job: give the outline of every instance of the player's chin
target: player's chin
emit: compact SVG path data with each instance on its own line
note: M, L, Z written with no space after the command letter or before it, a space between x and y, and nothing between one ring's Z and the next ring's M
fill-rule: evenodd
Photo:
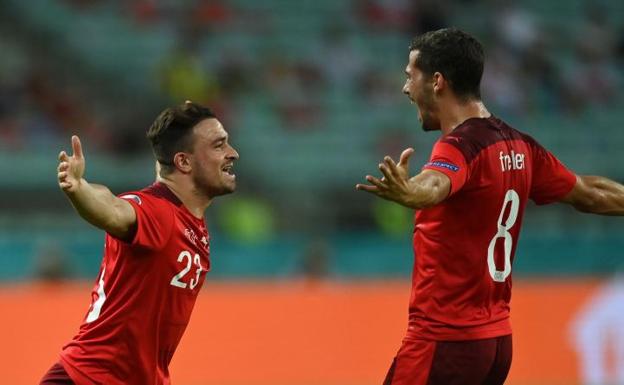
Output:
M428 125L424 122L422 122L421 127L424 132L426 132L435 131L435 129Z
M236 182L234 182L227 186L226 187L226 194L233 193L236 189Z
M236 180L234 176L223 181L222 188L222 194L226 194L233 193L236 189Z
M235 184L233 185L230 184L226 185L222 185L217 188L215 188L211 189L209 196L214 198L215 197L226 195L230 194L234 192L236 188Z
M434 118L433 118L429 115L421 115L421 120L420 120L423 131L427 132L432 131L437 131L441 129L440 123Z

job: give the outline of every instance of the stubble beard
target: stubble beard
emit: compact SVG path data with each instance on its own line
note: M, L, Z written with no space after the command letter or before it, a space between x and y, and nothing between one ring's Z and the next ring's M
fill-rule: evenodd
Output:
M230 186L230 183L221 183L216 187L215 184L203 177L197 175L193 177L194 185L197 193L211 199L218 196L225 195L229 194L234 192L236 187L235 180Z
M427 114L424 114L422 118L421 126L423 131L426 132L437 131L441 129L440 126L439 121L437 121Z
M436 108L433 98L433 90L426 90L421 100L417 103L419 111L421 122L422 130L426 132L442 130L439 119L435 118L432 113Z

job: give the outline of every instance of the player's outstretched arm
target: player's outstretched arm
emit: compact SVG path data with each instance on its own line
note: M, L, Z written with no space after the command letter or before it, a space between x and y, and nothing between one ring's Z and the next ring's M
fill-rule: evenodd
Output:
M624 215L624 186L607 178L599 176L577 176L577 181L572 191L563 198L562 202L570 204L579 211L584 212L605 215L620 216Z
M83 177L85 169L85 163L80 140L77 136L72 136L72 145L73 155L69 156L64 150L59 153L58 182L60 187L65 193L78 213L87 221L97 227L120 239L130 239L133 235L136 228L136 214L131 204L122 199L115 197L107 187L88 183Z
M402 152L398 165L388 155L384 159L384 163L379 164L379 168L384 176L380 179L367 174L366 179L372 185L360 184L356 184L356 189L368 192L376 195L384 199L396 202L407 207L415 209L421 209L433 206L441 202L448 196L450 189L450 179L442 173L434 170L425 170L413 177L409 178L409 157L413 154L414 150L409 148Z

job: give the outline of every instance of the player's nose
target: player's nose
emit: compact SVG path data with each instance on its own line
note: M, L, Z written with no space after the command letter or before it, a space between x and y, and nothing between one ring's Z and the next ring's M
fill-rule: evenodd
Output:
M234 160L238 160L239 158L239 154L235 148L230 145L230 151L227 156L228 159Z

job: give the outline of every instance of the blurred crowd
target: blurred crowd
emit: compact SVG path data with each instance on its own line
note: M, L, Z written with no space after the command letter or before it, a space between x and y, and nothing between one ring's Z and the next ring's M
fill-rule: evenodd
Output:
M385 258L397 241L409 236L414 214L408 209L355 192L352 186L372 171L383 154L397 155L407 146L416 147L412 171L424 162L435 135L422 135L413 110L401 92L410 41L418 33L456 25L479 37L486 49L486 65L481 95L491 112L513 123L536 117L554 117L545 131L557 138L545 144L564 159L574 161L592 171L603 172L588 154L602 155L616 180L622 167L608 155L620 156L624 138L596 135L594 130L565 130L571 122L609 113L611 117L591 129L621 124L624 75L624 6L618 2L579 0L564 2L469 0L307 0L303 1L203 0L42 0L35 2L5 0L0 5L0 159L23 161L24 187L15 184L0 193L7 203L0 222L7 240L21 233L26 241L8 243L11 255L34 256L36 275L53 279L74 274L68 267L87 254L99 259L98 242L89 242L89 250L70 247L68 237L32 248L32 234L46 235L49 229L88 229L69 208L55 184L51 165L59 150L68 147L70 134L80 133L88 155L98 154L101 175L121 180L112 191L121 192L153 177L152 170L116 162L120 158L151 159L144 131L163 108L188 99L211 106L220 117L242 156L236 170L241 177L238 192L209 209L209 224L229 237L232 256L247 254L235 248L241 244L256 245L269 240L274 266L283 266L280 256L295 254L297 266L285 269L313 277L326 275L337 255L353 255L343 270L350 271L361 260L358 245L368 239L367 253ZM567 245L566 230L579 229L589 238L618 232L615 222L567 218L567 211L553 209L527 218L529 238L535 234ZM582 145L581 150L558 137L563 133ZM373 230L387 238L351 236ZM43 223L33 230L32 217L42 218ZM58 218L77 221L62 226ZM231 271L237 272L247 264L246 260ZM76 258L72 264L65 263L69 254Z
M554 20L519 2L495 2L467 0L453 2L393 0L353 0L336 9L322 4L277 2L270 6L251 1L197 0L183 2L148 0L106 2L95 0L55 0L79 17L83 14L112 13L122 22L144 33L169 34L175 42L160 59L150 63L144 74L157 87L141 91L159 101L137 113L134 103L113 104L117 98L105 98L103 94L123 95L128 92L115 82L104 84L92 81L79 71L74 74L61 67L80 66L81 58L69 54L47 57L37 42L41 36L11 33L10 21L0 36L3 58L0 68L0 151L25 151L65 140L71 132L79 132L104 153L126 153L143 140L143 129L162 105L190 99L212 106L232 128L236 128L243 103L253 101L263 105L262 113L271 117L282 130L305 131L327 124L329 115L343 106L347 112L356 115L401 102L402 69L411 37L424 31L455 25L475 33L485 44L487 60L482 96L494 112L503 117L545 113L574 115L594 106L611 106L622 97L624 50L624 23L611 19L609 7L588 1L581 7L577 23ZM212 52L221 34L239 36L245 43ZM296 41L292 47L271 45L269 40L276 36L282 40ZM476 22L469 10L488 12ZM89 36L84 36L84 44L89 45ZM384 48L384 36L390 43Z

